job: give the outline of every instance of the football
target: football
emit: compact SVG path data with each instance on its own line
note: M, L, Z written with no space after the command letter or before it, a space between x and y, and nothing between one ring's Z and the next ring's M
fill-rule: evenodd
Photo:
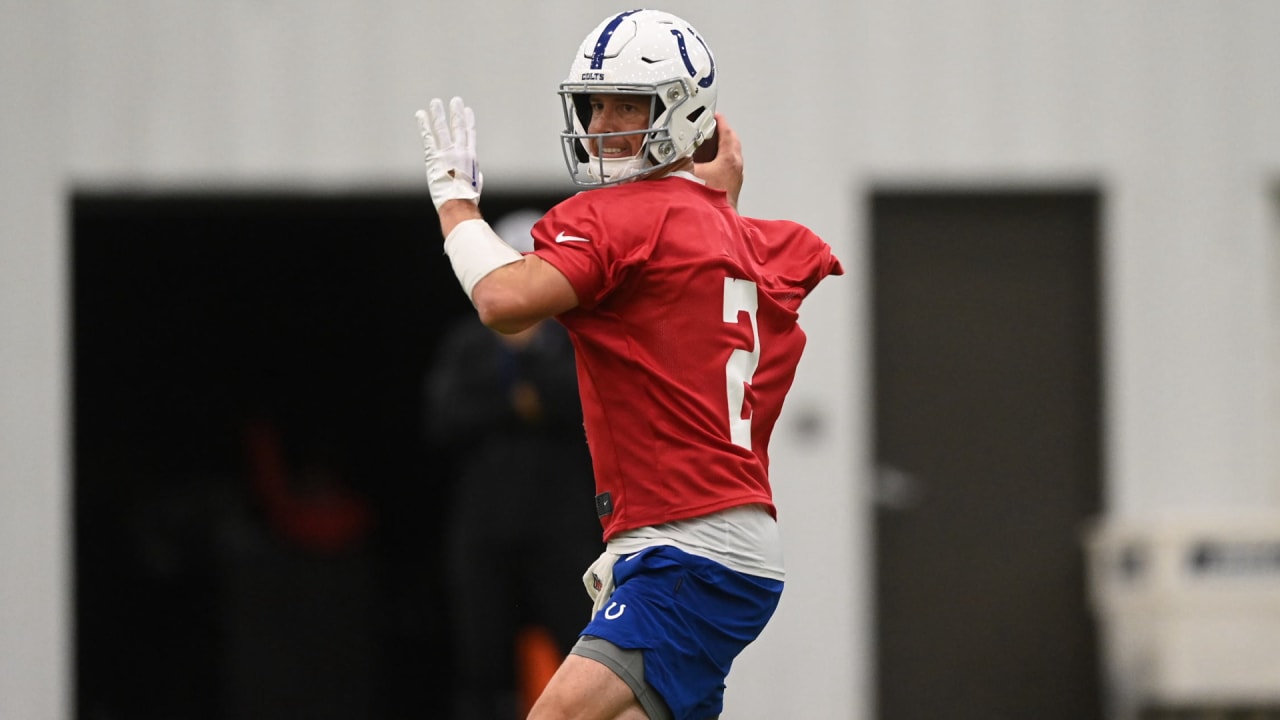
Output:
M694 152L693 157L695 163L703 163L713 161L717 155L718 149L718 126L713 131L712 135L701 144Z

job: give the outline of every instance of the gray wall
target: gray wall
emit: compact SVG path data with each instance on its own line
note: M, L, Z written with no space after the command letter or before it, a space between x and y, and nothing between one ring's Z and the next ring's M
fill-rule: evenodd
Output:
M798 0L785 3L684 1L664 5L699 27L718 56L723 110L744 139L748 173L741 209L749 215L798 218L828 238L847 265L847 277L824 284L802 313L812 341L772 450L791 578L778 618L736 666L729 682L728 718L870 718L867 368L864 194L876 183L1096 183L1105 190L1106 495L1109 512L1128 518L1203 506L1222 509L1280 505L1280 389L1276 183L1280 173L1280 4L1269 0ZM486 188L563 182L556 87L579 40L618 3L243 0L86 2L5 0L0 36L0 376L0 719L69 717L69 462L66 312L68 194L74 187L420 187L420 150L411 112L434 95L462 94L476 107ZM813 440L795 431L799 415L817 415L825 431Z

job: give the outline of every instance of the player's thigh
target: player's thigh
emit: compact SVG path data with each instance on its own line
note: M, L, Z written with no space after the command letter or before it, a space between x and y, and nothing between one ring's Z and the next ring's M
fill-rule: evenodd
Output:
M647 716L639 704L632 689L612 670L598 661L576 655L569 655L554 674L529 714L528 720L646 720Z

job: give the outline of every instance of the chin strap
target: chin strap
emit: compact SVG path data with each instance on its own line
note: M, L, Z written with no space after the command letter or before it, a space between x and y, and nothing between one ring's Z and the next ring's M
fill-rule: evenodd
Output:
M605 183L615 183L641 175L653 168L652 164L644 158L639 156L617 159L609 159L588 155L588 174L592 179Z

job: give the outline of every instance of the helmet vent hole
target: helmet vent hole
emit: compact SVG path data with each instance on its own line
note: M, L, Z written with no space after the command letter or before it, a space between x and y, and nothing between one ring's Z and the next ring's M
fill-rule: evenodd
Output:
M707 108L704 106L700 106L687 116L687 119L692 123L696 122L698 119L704 112Z
M655 64L662 61L643 56L639 59L648 64Z

